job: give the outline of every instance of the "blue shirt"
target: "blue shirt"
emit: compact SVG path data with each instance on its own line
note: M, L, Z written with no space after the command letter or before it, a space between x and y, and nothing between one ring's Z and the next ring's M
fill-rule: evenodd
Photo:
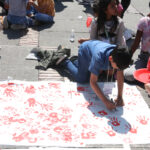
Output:
M98 40L91 40L83 43L80 47L78 55L81 62L84 62L84 64L78 64L80 65L84 65L84 69L89 71L97 76L99 75L101 69L102 70L107 70L111 68L109 61L109 58L110 54L112 51L116 46L116 45L109 44Z

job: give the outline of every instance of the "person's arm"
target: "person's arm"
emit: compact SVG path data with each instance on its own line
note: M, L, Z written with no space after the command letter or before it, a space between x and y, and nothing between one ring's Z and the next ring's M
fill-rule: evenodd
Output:
M133 45L131 46L131 50L132 56L136 50L139 46L141 39L141 38L143 34L143 32L139 30L138 29L136 35Z
M117 106L124 106L124 102L122 97L123 91L124 78L123 71L117 71L117 81L118 91L118 95L116 101L115 99L116 105Z
M81 44L86 41L90 40L90 38L82 38L77 41Z
M7 11L9 8L9 1L7 0L5 0L4 5L4 7Z
M107 109L111 110L115 108L116 106L106 98L104 94L101 90L97 84L98 78L98 76L97 76L92 73L91 72L90 80L90 84L93 90L99 98L99 100L100 98L105 105L106 105Z

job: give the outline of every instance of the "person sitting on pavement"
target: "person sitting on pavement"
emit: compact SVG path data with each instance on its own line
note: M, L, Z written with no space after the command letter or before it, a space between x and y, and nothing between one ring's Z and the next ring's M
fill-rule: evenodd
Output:
M103 102L109 110L113 109L117 106L123 106L124 104L122 97L123 87L124 78L123 75L123 69L127 68L128 67L130 62L131 62L131 56L127 48L119 48L115 46L117 45L108 44L108 43L97 40L91 40L85 42L81 44L78 52L78 59L73 61L69 60L71 59L66 59L58 64L56 65L61 65L71 73L76 82L82 83L86 83L90 81L90 84L93 90L96 94ZM111 102L106 98L104 94L98 86L97 81L98 83L98 77L101 70L108 70L111 69L117 69L117 73L118 91L118 96L116 100L116 104L115 104Z
M125 46L126 44L125 37L124 39L124 34L123 34L125 29L124 24L121 18L116 15L118 15L117 6L117 1L115 0L98 0L100 1L95 1L95 3L93 6L93 10L95 15L97 16L91 24L90 34L90 38L82 38L78 40L79 43L83 43L83 42L91 39L92 40L94 39L121 46ZM95 12L98 11L97 13Z
M53 0L37 0L37 5L35 2L36 0L32 0L30 3L31 6L30 7L28 11L27 10L27 15L34 18L37 21L41 23L52 23L54 22L53 19L55 15L55 5Z
M3 23L3 28L6 29L9 27L9 24L11 25L10 27L13 29L24 29L28 27L29 26L33 26L34 24L34 20L30 18L26 17L26 8L27 8L29 4L28 0L5 0L5 8L8 9L8 14L5 18L4 16Z
M146 68L147 66L148 59L150 55L150 24L149 26L150 22L150 17L148 16L144 16L146 17L142 17L139 22L137 28L136 36L133 44L131 47L132 56L134 53L138 48L140 43L141 43L141 50L137 60L135 61L133 65L132 65L124 71L124 76L126 81L131 82L137 81L134 78L133 74L134 72L135 71L142 68Z

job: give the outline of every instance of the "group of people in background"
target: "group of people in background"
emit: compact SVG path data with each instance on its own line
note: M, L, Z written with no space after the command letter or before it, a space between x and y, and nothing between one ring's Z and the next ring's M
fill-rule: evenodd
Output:
M8 14L1 19L1 24L2 24L4 29L10 28L15 29L24 29L46 23L53 23L53 19L55 15L55 5L53 0L5 0L4 5L5 10L8 11Z

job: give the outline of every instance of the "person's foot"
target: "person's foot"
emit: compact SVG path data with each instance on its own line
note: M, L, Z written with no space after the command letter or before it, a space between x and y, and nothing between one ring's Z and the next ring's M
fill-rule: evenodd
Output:
M9 27L14 30L20 30L28 28L27 27L27 26L23 24L24 25L15 24L13 24Z
M8 23L7 16L4 16L3 19L3 23L2 21L3 27L3 29L8 29L9 25Z
M68 58L68 56L66 54L62 56L57 60L56 65L57 66L61 64L62 62Z

